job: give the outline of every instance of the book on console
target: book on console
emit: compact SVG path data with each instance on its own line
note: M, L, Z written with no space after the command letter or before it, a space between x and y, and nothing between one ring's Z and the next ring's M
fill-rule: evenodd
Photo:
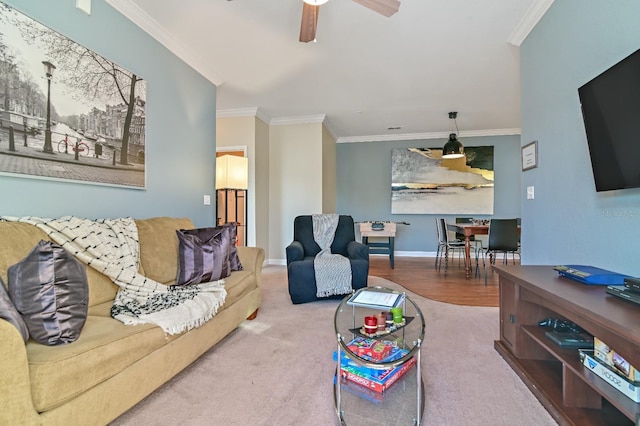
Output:
M629 276L587 265L557 265L553 267L559 274L561 276L589 285L607 285L620 286L624 285L625 278L629 278Z

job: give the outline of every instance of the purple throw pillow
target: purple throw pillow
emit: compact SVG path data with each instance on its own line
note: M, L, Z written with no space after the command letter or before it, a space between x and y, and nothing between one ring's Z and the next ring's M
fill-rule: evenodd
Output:
M5 320L14 325L21 335L25 343L29 337L28 328L22 317L15 307L8 294L3 281L0 277L0 318Z
M230 236L229 257L230 266L232 271L236 271L243 270L243 267L238 256L237 251L237 223L227 223L221 226L228 227Z
M52 346L70 343L78 339L87 317L89 294L88 283L85 266L61 246L50 241L42 240L24 259L8 269L9 294L17 310L25 321L31 337L39 343Z
M228 255L230 242L229 229L225 227L219 228L204 228L188 230L176 230L179 242L179 255L178 270L175 285L187 285L215 281L230 276L231 269Z

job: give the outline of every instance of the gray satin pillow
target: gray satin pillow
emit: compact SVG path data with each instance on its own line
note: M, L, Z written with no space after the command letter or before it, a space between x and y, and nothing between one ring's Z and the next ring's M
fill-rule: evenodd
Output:
M85 266L62 247L50 241L42 240L22 261L8 268L9 293L16 308L24 320L31 336L35 341L47 345L59 345L74 342L79 336L87 317L89 291Z
M20 314L16 309L8 294L2 279L0 277L0 318L9 322L15 326L20 333L25 342L25 344L29 337L28 329L23 319Z
M179 255L177 276L175 285L187 285L215 281L230 276L231 269L228 255L230 242L229 235L229 229L225 227L218 228L203 228L187 230L176 230L179 242Z

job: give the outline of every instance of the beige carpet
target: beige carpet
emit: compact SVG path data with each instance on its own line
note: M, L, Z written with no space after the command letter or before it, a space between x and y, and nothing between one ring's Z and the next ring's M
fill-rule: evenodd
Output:
M339 301L325 301L299 305L291 304L287 290L285 266L269 266L264 269L264 300L256 321L247 321L183 372L114 422L113 426L178 425L284 425L299 426L336 425L332 380L336 365L331 358L336 345L332 319ZM423 376L426 390L426 404L422 425L432 425L542 426L557 424L494 349L493 342L499 335L498 308L459 306L430 300L408 292L409 296L420 306L426 321L425 341L422 351ZM369 284L401 289L399 285L378 277L370 277Z

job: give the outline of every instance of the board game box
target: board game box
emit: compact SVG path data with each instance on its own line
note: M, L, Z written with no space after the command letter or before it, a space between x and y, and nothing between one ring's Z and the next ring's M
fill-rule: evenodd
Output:
M347 345L351 352L364 359L377 362L380 362L389 355L396 346L394 342L362 337L358 336Z
M375 368L370 368L359 364L351 359L344 353L342 355L341 367L345 367L356 368L360 375L374 378L378 378L385 374L386 370L391 370L393 367L377 369ZM407 354L408 354L408 350L394 347L388 356L380 362L391 362L401 358ZM337 351L334 351L333 356L333 360L337 362Z
M604 342L598 338L594 336L594 357L609 367L625 377L625 379L640 385L640 372L621 356L613 350Z
M374 391L382 393L390 387L402 377L416 362L416 357L414 356L400 366L387 370L379 377L372 377L364 375L357 369L349 366L343 367L340 370L341 377L347 380L358 384Z
M624 376L606 365L601 361L595 358L593 351L580 349L580 357L584 366L596 374L623 394L635 402L640 402L640 386L637 385L631 382Z

